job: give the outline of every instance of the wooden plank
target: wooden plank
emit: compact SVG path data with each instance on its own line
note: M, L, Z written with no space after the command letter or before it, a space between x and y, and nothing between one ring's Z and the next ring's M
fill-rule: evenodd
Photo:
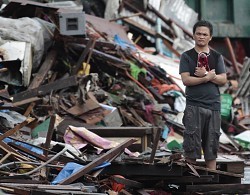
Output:
M225 193L236 194L234 193L241 194L249 194L250 192L250 184L242 184L238 183L236 184L216 184L210 185L212 184L204 185L187 185L186 188L188 192L216 192L216 194L221 194Z
M39 70L36 74L36 75L30 84L28 88L29 89L34 89L40 86L44 80L44 79L46 76L49 70L50 70L54 63L57 57L57 52L54 50L52 50L46 57L45 61L44 61Z
M173 177L167 177L163 179L162 177L162 180L164 180L164 184L162 185L166 184L166 185L170 183L180 184L189 183L189 184L192 183L192 184L195 183L214 183L216 179L214 175L200 175L200 177L192 176Z
M42 96L47 94L51 92L53 90L57 90L62 89L73 86L77 85L78 84L77 80L78 82L77 76L72 76L67 78L56 80L55 82L40 86L40 87L33 89L29 89L27 90L13 95L13 102L16 102L24 100L30 98L38 96Z
M222 175L236 177L241 178L245 177L241 174L237 174L223 171L218 170L214 170L204 167L193 165L192 165L196 170L200 170L209 172L214 173L220 174ZM182 166L186 167L186 164L181 162L175 162L176 164Z
M14 107L22 106L23 105L34 102L41 100L41 98L37 97L33 97L31 98L26 99L19 101L18 101L14 103L13 104Z
M12 135L22 128L22 127L26 126L29 122L30 121L26 120L21 123L15 126L13 129L9 130L8 131L1 135L0 136L0 141L1 141L6 138Z
M72 71L71 75L76 75L80 68L81 68L82 64L83 63L91 48L93 49L95 44L95 40L91 39L90 39L87 44L85 49L83 51L76 64Z
M44 148L47 150L44 150L44 154L47 158L49 153L48 150L50 147L50 145L52 138L54 130L55 120L56 122L56 116L54 115L53 114L50 118L49 126L48 129L46 139L46 143L45 141Z
M87 173L94 168L104 162L110 159L115 155L126 148L127 147L136 141L135 139L129 139L119 145L117 147L110 150L101 156L102 157L97 158L90 163L88 164L84 167L59 183L60 184L69 184L73 182L77 179L81 177L85 174Z
M32 102L28 107L23 115L27 117L29 116L33 109L35 105L35 102Z
M135 110L135 109L131 107L129 108L128 106L128 109L136 119L140 122L142 126L146 127L149 125L141 118L140 114L139 116L138 114Z
M160 138L161 133L162 129L163 128L158 127L160 128L157 128L157 130L154 141L153 146L153 150L152 148L151 155L149 161L149 163L153 163L154 162L155 152L156 154L156 149L157 149Z

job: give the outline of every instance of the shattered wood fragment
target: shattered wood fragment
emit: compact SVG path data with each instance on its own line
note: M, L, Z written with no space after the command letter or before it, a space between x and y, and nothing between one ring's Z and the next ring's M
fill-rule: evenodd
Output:
M13 129L9 130L3 134L1 135L0 136L0 141L1 141L6 138L12 135L22 128L23 127L25 126L30 122L32 121L26 120L25 121L15 126Z
M195 176L200 177L199 173L198 173L192 165L188 163L186 163L188 167L192 170L192 171L191 175L192 174Z
M75 173L74 173L70 176L59 183L60 185L65 184L69 184L73 182L77 179L81 177L85 174L87 173L95 167L108 160L109 159L110 159L115 155L121 151L122 151L127 147L136 141L135 139L129 139L119 145L117 147L110 150L104 154L100 157L94 160L90 163L85 166Z
M14 103L13 104L14 107L17 107L27 104L34 102L40 101L42 99L38 97L33 97L31 98L26 99L19 101L18 101ZM32 109L31 110L28 108L27 107L27 111L31 111Z
M95 178L103 171L105 167L103 168L102 168L93 172L91 175L91 176ZM107 161L107 162L111 162L117 158L117 157L121 155L123 151L120 151L120 152L115 155L115 156L108 160Z
M66 78L57 80L52 83L40 86L40 87L33 89L29 89L25 91L13 95L14 102L22 101L23 100L34 97L38 96L42 96L47 94L54 90L55 91L61 89L67 88L68 87L75 86L79 83L78 82L77 76L73 76Z
M130 115L132 114L130 114L124 110L121 110L121 115L129 121L129 122L138 127L142 127L142 124L132 116Z
M36 75L29 86L28 89L34 89L40 86L44 80L47 74L55 62L57 56L57 52L55 50L51 50L53 51L50 51L48 55L47 55L45 60L41 66L39 70L36 74Z
M149 162L149 163L153 163L154 161L156 151L158 147L158 145L160 138L162 130L162 128L157 128L157 130L153 144L153 146L150 157Z
M46 150L44 150L44 153L45 157L48 157L48 150L50 148L50 145L52 138L54 130L54 129L56 118L55 114L54 116L53 114L50 118L49 126L48 129L46 139L44 146L45 149L48 149Z
M35 105L35 102L32 102L28 107L25 112L24 115L24 116L28 117L32 111Z
M146 127L149 125L142 119L140 115L138 115L134 108L130 107L128 107L128 109L133 115L141 124L141 126Z

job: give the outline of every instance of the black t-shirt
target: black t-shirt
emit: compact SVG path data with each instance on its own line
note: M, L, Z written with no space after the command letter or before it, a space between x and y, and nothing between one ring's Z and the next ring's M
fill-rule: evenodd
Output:
M211 82L206 82L208 83L203 83L198 85L192 86L187 86L186 89L186 97L187 105L192 105L210 109L213 110L220 110L220 94L218 85L215 84ZM188 72L190 73L190 76L194 76L196 65L197 67L198 54L195 50L194 48L185 52L181 55L179 70L179 73ZM208 62L210 70L215 69L215 73L217 74L226 73L225 67L222 55L217 52L213 50L210 50L210 52L208 56Z

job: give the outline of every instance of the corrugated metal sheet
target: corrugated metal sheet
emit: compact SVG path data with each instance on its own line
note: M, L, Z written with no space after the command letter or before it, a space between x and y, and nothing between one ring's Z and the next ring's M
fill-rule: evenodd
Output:
M192 30L193 26L197 20L198 18L198 14L186 4L184 0L167 0L162 2L163 3L161 12L165 14L164 15L174 21L175 23L184 28L191 34L192 34Z

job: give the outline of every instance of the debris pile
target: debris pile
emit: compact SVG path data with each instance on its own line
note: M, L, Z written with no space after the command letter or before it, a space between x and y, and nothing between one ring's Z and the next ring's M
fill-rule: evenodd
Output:
M242 73L239 80L229 79L229 84L222 89L222 100L223 113L222 136L220 147L221 154L218 159L218 170L213 171L204 167L204 161L200 161L198 165L191 165L182 159L182 135L184 128L182 124L182 117L185 106L184 87L179 76L179 56L182 51L192 46L190 27L194 21L184 23L168 10L170 5L174 7L174 3L164 5L165 11L159 12L156 5L147 4L147 9L129 0L120 5L115 1L107 1L106 10L98 11L103 5L102 1L91 3L84 0L82 5L66 7L59 3L42 3L14 0L9 3L2 9L0 20L1 25L0 32L1 36L0 45L1 60L0 67L0 123L1 129L0 156L0 189L9 194L150 194L164 194L178 192L205 192L209 190L220 193L232 192L239 193L249 193L248 184L241 184L244 170L244 159L249 159L250 139L246 139L249 134L249 124L244 109L238 96L243 98L246 105L249 97L247 83L249 75L244 69L249 68L249 59L244 62ZM126 34L128 29L139 37L132 41ZM228 69L239 68L228 63ZM194 12L190 11L192 18L197 17ZM159 17L164 23L156 23ZM124 25L119 25L116 21L122 21ZM151 47L154 41L158 47ZM116 5L118 9L111 9Z

